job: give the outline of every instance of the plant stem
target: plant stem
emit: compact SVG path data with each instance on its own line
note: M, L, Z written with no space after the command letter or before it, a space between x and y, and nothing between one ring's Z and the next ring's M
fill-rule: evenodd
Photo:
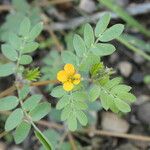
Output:
M55 84L60 82L56 81L58 80L47 80L43 81L33 82L29 85L34 86L42 86L55 83Z
M29 85L32 86L42 86L55 83L55 84L60 82L56 81L58 80L47 80L45 81L33 82ZM14 85L12 86L0 93L0 98L1 98L8 95L12 93L16 90L16 86Z
M0 139L6 135L7 135L8 132L4 131L1 133L0 134Z
M141 50L135 47L131 44L122 38L120 37L118 38L117 39L117 40L131 50L135 52L140 55L147 60L150 61L150 56Z
M68 138L70 142L72 149L73 150L77 150L77 149L76 145L74 141L75 141L71 133L69 131L68 133Z
M12 86L0 93L0 98L1 98L8 95L12 93L16 90L16 86L14 85Z

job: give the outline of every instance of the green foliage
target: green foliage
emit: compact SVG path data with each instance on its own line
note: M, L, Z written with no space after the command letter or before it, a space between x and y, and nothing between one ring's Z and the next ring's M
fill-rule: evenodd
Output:
M13 111L7 119L5 125L5 129L6 131L10 131L17 127L22 121L24 114L23 116L23 112L21 108L17 108L17 109Z
M51 141L51 146L52 150L58 149L65 150L71 150L71 146L69 142L66 142L60 143L60 140L62 135L58 132L52 129L51 130L49 129L43 132L43 133L47 138L50 143ZM40 150L44 150L43 146L42 148L41 146Z
M106 30L99 38L99 40L103 42L107 42L112 40L120 36L124 29L124 25L120 24L115 24L117 25L114 25Z
M38 121L48 114L50 110L50 104L46 102L42 102L44 103L39 103L36 107L29 112L29 114L31 117L33 121Z
M18 54L15 49L12 48L10 44L3 44L2 47L2 52L5 57L12 61L16 61L18 57Z
M52 50L43 60L44 65L41 70L42 74L43 74L41 80L56 80L57 73L60 71L65 64L69 63L74 65L77 73L78 73L82 76L80 84L74 86L73 90L69 92L64 91L63 86L59 85L54 87L54 83L48 86L48 90L51 91L51 96L55 97L58 101L55 111L55 117L59 116L62 121L66 121L69 130L74 131L82 126L88 125L97 120L90 115L90 111L99 111L102 107L106 110L110 109L114 112L118 113L119 111L125 113L130 111L130 103L134 102L136 98L133 94L130 93L131 87L121 83L121 78L116 78L112 79L113 70L111 68L105 67L101 59L105 56L111 55L116 49L112 44L106 43L119 37L123 31L124 27L122 24L117 24L107 28L110 20L110 14L106 13L101 17L94 30L90 24L86 24L81 35L76 34L69 39L68 41L72 40L68 45L71 51L66 50L60 53ZM19 27L11 28L7 24L13 21L10 16L3 28L9 31L9 38L7 38L2 34L5 42L2 46L2 54L10 61L14 61L11 63L0 65L0 77L9 76L7 75L15 74L16 80L15 84L18 94L18 98L14 96L8 96L0 99L0 111L13 110L6 120L5 127L5 131L10 131L15 129L14 139L17 144L21 143L28 135L32 126L34 129L35 134L46 150L61 149L70 150L70 144L65 142L63 143L58 143L58 140L61 134L52 130L42 133L36 126L34 122L36 122L45 117L50 112L51 106L48 102L41 102L43 96L39 94L31 94L34 92L30 92L30 81L35 81L40 77L40 72L38 68L26 69L24 65L28 65L32 62L32 58L30 54L38 48L39 44L35 41L36 37L40 34L43 28L43 24L39 21L34 24L32 18L26 16L30 8L26 2L22 0L23 4L26 9L23 9L21 13L19 12L18 16L24 19L18 19L17 24ZM20 1L13 0L13 4L15 5L17 10L21 11L20 7ZM13 22L13 27L17 23ZM88 124L89 117L91 119ZM96 100L100 99L100 101ZM18 104L20 104L18 108Z
M57 104L56 108L59 110L61 110L62 108L61 119L63 121L67 120L68 128L73 131L77 129L77 119L84 127L87 123L87 117L84 112L84 110L86 110L88 108L87 105L84 100L86 100L87 97L85 93L77 91L78 92L70 93L71 94L66 93L62 95L61 96L59 90L63 88L60 86L59 88L55 88L55 95L53 94L54 92L53 90L51 94L52 95L56 97L61 97L61 98Z
M14 136L14 137L16 144L18 144L24 141L26 137L27 137L29 133L31 128L31 124L27 123L29 122L22 121L18 126L15 131Z
M96 25L95 31L95 35L96 37L100 37L101 35L106 29L110 21L110 14L105 14L107 15L102 15L104 16L100 19Z
M23 103L22 108L27 111L30 111L36 107L42 98L42 95L36 94L32 96L26 99L27 100Z
M84 40L87 47L88 48L90 48L93 43L94 45L94 33L93 29L90 24L86 24L84 28Z
M85 113L88 109L92 102L97 101L95 100L100 99L102 107L106 110L110 109L114 112L118 113L120 111L124 113L131 111L129 104L135 101L135 96L130 93L131 87L121 84L121 78L115 78L110 80L112 73L113 75L113 70L104 66L104 64L100 61L100 57L107 56L113 53L117 49L113 45L105 42L110 41L119 37L123 31L124 27L122 24L116 24L111 27L107 28L110 20L110 14L106 13L102 17L96 25L96 27L94 31L90 24L86 24L83 33L83 37L77 34L73 35L73 45L74 51L63 51L61 54L62 59L65 64L70 63L74 65L79 73L83 75L83 78L87 77L92 83L89 90L89 84L85 84L86 80L78 86L76 86L72 92L68 93L63 90L62 86L58 86L52 89L51 95L59 99L58 104L57 102L56 109L61 110L61 120L66 121L69 129L73 131L78 128L78 123L84 126L87 125L88 121L87 113ZM89 106L87 104L90 102ZM88 95L87 92L87 88L88 90Z
M60 98L63 96L67 94L62 87L63 86L58 86L54 88L53 89L51 92L51 94L53 97Z
M17 97L13 96L8 96L4 98L1 98L0 101L0 111L12 110L13 109L19 104L19 101Z
M40 12L39 8L33 7L32 5L32 7L25 1L27 0L12 0L12 4L13 8L15 8L12 12L8 14L6 18L6 22L1 26L0 31L0 39L5 42L8 42L9 40L9 34L11 33L15 33L19 34L20 31L22 35L23 34L24 34L23 36L28 34L28 32L24 32L29 30L29 26L31 28L39 22L41 18L40 17ZM27 17L28 15L29 19L29 20L26 18L23 23L21 19ZM22 27L20 28L18 28L18 25L22 22ZM30 19L31 22L29 22Z
M15 71L15 65L12 63L8 63L6 64L0 65L0 77L3 77L8 76L14 73Z
M42 144L45 150L51 150L52 148L50 147L52 147L50 142L48 141L47 137L44 136L42 132L39 132L41 131L36 129L35 134L36 136Z
M11 63L2 65L0 67L0 77L2 77L10 75L18 71L19 65L26 65L31 63L32 62L32 58L30 55L26 55L26 53L30 53L34 51L38 48L38 43L34 42L35 38L39 35L43 28L42 23L39 23L34 26L31 29L31 23L29 19L30 18L25 17L21 22L19 32L18 30L18 34L12 33L14 32L9 33L9 41L7 41L7 43L2 45L2 52L5 57L11 61L15 61L17 65L16 64L16 68Z
M29 85L27 84L25 84L22 89L21 88L18 92L19 100L24 100L26 98L30 91Z
M74 48L76 53L78 57L82 57L86 52L86 48L85 44L83 40L79 35L75 35L73 41Z

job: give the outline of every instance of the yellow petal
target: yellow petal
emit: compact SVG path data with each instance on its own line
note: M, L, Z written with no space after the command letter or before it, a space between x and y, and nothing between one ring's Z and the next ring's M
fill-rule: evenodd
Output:
M75 74L73 77L74 81L73 79L73 84L77 85L78 84L80 83L81 79L81 75L79 74Z
M67 81L68 77L67 73L63 70L62 70L58 72L57 75L57 80L59 80L59 81L64 83L65 82Z
M63 85L64 90L67 91L71 91L73 89L74 85L70 82L65 82Z
M71 76L75 74L75 69L73 65L71 64L67 64L64 66L64 70L65 70L67 74Z

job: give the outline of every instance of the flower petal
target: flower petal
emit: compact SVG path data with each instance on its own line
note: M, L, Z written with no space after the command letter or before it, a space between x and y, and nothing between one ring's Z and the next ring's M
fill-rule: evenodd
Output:
M59 80L59 81L64 83L65 82L67 81L68 77L67 73L65 72L67 71L62 70L58 72L57 75L57 80Z
M64 70L65 70L67 74L71 76L75 74L75 69L73 65L71 64L67 64L64 66Z
M73 79L73 84L77 85L78 84L80 83L81 79L81 75L79 74L75 74L73 77L74 81Z
M74 86L73 83L69 82L65 82L63 85L64 90L67 91L71 91L72 90Z

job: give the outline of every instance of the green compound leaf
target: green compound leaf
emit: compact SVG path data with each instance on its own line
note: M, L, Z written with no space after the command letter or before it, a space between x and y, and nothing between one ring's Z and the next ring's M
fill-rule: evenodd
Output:
M66 95L61 98L57 104L56 108L58 109L62 109L61 116L61 120L64 121L66 120L68 125L69 130L74 131L77 129L77 121L78 119L80 123L85 126L87 123L87 118L83 111L87 109L88 107L84 100L88 98L87 97L85 93L83 92L77 91L73 93L66 96ZM78 114L81 114L81 116L78 116Z
M24 37L28 36L29 34L30 29L31 25L31 23L29 19L30 18L25 17L21 23L20 26L19 35L23 36Z
M22 108L26 110L26 111L30 111L36 107L42 98L42 95L38 94L36 94L30 97L23 103Z
M32 28L30 33L29 34L29 38L31 41L35 40L35 39L41 32L43 28L43 22L42 24L41 22L37 24Z
M0 100L0 111L12 110L13 109L18 105L19 101L17 98L18 97L12 96L6 96L8 97L2 98Z
M120 36L124 29L124 25L120 24L116 24L106 30L99 38L99 40L103 42L107 42L112 40Z
M16 61L18 57L18 52L17 54L16 50L15 50L10 46L12 45L7 44L3 44L2 47L2 52L5 57L12 61Z
M96 46L90 49L94 54L102 57L103 56L111 55L116 49L112 44L99 43L93 46Z
M18 93L19 95L19 100L24 100L26 98L30 91L30 88L28 84L24 84L23 88L21 90L20 89Z
M21 123L24 115L23 116L23 112L22 109L18 108L19 109L14 110L7 119L5 125L5 130L7 131L11 131L12 130Z
M117 78L119 77L112 79L113 80L108 80L104 85L100 85L100 97L101 103L104 109L106 110L110 109L114 112L118 113L118 111L125 113L129 112L131 109L128 103L131 103L135 101L136 99L136 97L128 91L132 90L131 89L131 87L123 84L120 84L121 80L121 78Z
M100 37L101 34L106 30L108 25L110 21L110 14L109 13L105 13L102 17L98 22L96 25L95 31L95 35L96 37Z
M7 64L0 65L0 77L3 77L8 76L14 73L15 71L15 65L11 63L7 63Z
M24 121L22 121L16 129L15 131L14 138L15 139L15 143L18 144L24 141L25 139L28 135L30 131L31 127L32 126L28 123Z
M65 95L66 93L64 90L62 86L58 86L54 88L52 89L54 90L52 90L50 95L54 97L59 98Z
M23 49L23 53L29 53L33 52L38 48L39 44L36 42L30 42L26 44L25 45Z
M90 89L89 94L89 99L92 103L93 102L99 97L100 93L99 94L100 90L100 87L97 85L92 85L94 86Z
M83 40L79 35L75 34L73 40L73 45L76 52L77 56L82 57L86 52L87 51L86 48L85 44Z
M90 24L86 24L84 28L84 40L87 47L88 48L92 47L91 46L94 42L94 34L93 29Z
M44 117L49 113L51 106L49 103L45 102L38 104L34 109L30 111L29 115L30 115L33 121L38 121Z
M32 57L28 55L22 55L20 59L20 64L25 65L30 64L32 61Z

